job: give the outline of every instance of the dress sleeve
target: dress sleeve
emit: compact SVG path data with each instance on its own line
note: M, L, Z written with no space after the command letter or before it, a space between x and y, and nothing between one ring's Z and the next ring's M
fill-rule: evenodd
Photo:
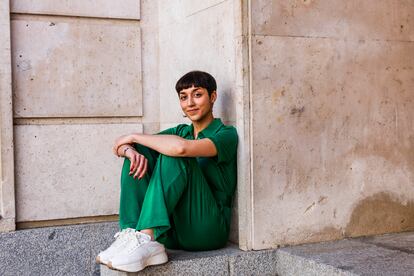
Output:
M216 134L208 137L215 145L217 152L217 163L225 162L233 161L236 157L237 151L238 139L237 132L235 128L231 126L219 130Z
M176 133L177 127L171 127L173 128L169 128L164 130L157 133L157 135L176 135Z

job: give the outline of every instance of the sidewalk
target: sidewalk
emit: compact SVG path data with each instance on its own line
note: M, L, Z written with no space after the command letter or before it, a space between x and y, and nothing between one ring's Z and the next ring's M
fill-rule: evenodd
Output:
M117 223L98 223L94 224L42 228L27 230L22 230L10 233L0 233L0 275L4 276L25 275L104 275L108 276L135 275L268 275L414 275L414 232L387 235L287 247L271 250L243 252L235 244L220 250L201 252L169 251L170 261L163 265L150 267L139 273L125 273L111 270L105 267L95 264L95 257L97 253L105 248L111 243L113 234L118 230Z
M170 262L161 266L150 267L139 273L124 273L111 270L101 265L101 275L110 276L133 275L266 275L414 275L414 232L409 233L393 234L380 236L320 243L288 247L272 250L244 252L239 250L234 246L217 251L193 253L176 251L170 252Z

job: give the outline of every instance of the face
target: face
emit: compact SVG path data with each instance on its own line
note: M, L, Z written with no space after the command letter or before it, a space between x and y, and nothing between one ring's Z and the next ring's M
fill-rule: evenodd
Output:
M180 105L182 109L185 114L191 121L196 122L201 121L209 116L212 116L212 110L213 104L216 98L216 93L214 90L209 97L207 89L199 87L192 86L191 88L181 90L179 94Z

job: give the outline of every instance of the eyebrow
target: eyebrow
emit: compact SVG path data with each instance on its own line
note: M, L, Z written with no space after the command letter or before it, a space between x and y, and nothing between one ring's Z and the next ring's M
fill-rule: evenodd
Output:
M189 92L192 93L200 89L202 87L195 87ZM185 93L181 91L180 90L179 94L187 94Z

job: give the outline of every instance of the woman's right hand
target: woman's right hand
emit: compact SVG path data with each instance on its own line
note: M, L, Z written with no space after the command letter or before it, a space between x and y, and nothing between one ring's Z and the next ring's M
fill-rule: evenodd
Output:
M143 178L147 170L148 161L147 158L143 155L139 153L134 149L133 148L129 148L129 149L125 151L125 157L129 159L131 164L130 167L130 171L129 175L133 176L134 179L138 178L139 179Z

